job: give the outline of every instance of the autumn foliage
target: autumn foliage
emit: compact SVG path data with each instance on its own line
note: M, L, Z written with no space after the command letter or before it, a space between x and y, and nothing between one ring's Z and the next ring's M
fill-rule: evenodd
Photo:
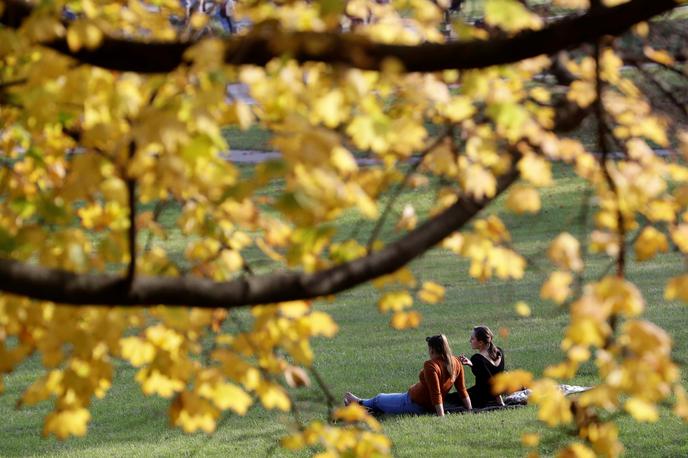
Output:
M90 402L107 394L118 359L137 367L136 380L145 394L170 398L170 423L186 431L213 432L222 410L242 415L257 402L268 409L291 411L293 403L283 383L295 386L312 383L305 370L313 364L312 337L334 335L339 328L326 312L312 310L310 302L371 281L380 289L377 307L397 330L417 326L422 318L412 304L443 301L444 287L431 279L416 278L404 265L438 244L470 262L469 275L479 281L522 278L529 262L512 247L509 229L496 215L478 219L475 214L505 191L507 207L516 214L537 214L541 206L539 188L556 185L551 164L563 164L587 182L595 196L593 230L582 239L564 232L551 241L547 254L552 266L541 289L541 298L569 305L570 319L560 343L567 357L538 378L520 370L499 381L504 391L530 385L540 420L551 426L572 425L581 440L563 446L561 456L616 456L623 450L615 423L601 420L601 412L625 412L641 422L657 420L659 403L672 401L676 414L688 419L688 405L667 332L643 319L644 294L623 276L627 255L643 262L674 248L688 254L688 139L686 103L664 95L670 108L658 107L626 69L660 69L687 83L685 57L657 47L650 39L654 16L679 7L674 0L553 0L533 9L518 0L483 0L481 24L457 14L446 37L442 1L239 1L236 13L254 25L237 37L196 36L208 18L194 15L183 28L169 18L184 16L178 0L129 1L89 0L25 3L19 0L0 0L0 347L0 375L9 373L32 354L39 354L46 372L26 388L20 405L54 401L42 433L62 438L87 434ZM319 444L328 454L389 455L392 447L375 418L351 405L281 440L291 450ZM225 156L233 141L221 132L229 124L245 129L255 123L268 129L281 160L259 164L247 177ZM436 206L424 222L410 206L390 222L396 193L437 183ZM582 363L595 360L599 384L573 399L560 393L556 383L573 377ZM578 289L575 284L585 270L582 247L611 257L611 273ZM175 229L189 240L183 252L167 252L161 242L170 234L158 218L168 206L180 210ZM339 232L337 219L350 214L377 223L372 235ZM688 301L688 274L667 283L665 298ZM583 124L595 134L592 147L568 135ZM252 102L227 94L228 83L248 86ZM395 226L399 238L384 244L378 234L385 222ZM245 252L258 249L270 269L249 265ZM631 33L643 46L625 46L615 36ZM251 320L240 320L236 307L251 307ZM537 447L537 436L524 435L525 447ZM280 193L267 193L265 187L278 181ZM521 302L518 313L531 313Z

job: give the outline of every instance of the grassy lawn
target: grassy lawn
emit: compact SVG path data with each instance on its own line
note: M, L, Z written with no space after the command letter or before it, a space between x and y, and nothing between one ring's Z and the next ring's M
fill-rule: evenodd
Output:
M336 338L315 340L317 368L338 398L348 389L364 397L380 392L402 392L417 380L419 370L426 355L424 336L446 332L456 353L469 352L468 336L473 324L488 324L493 330L508 328L508 338L498 338L498 344L505 349L508 368L524 368L540 375L545 366L560 360L559 340L568 320L564 309L539 299L539 288L543 278L536 268L531 268L522 282L490 281L482 284L467 277L467 263L438 248L411 264L419 279L433 279L448 287L445 303L434 305L417 305L424 318L420 328L401 332L390 329L387 317L376 311L377 292L369 285L339 295L333 302L318 302L317 307L332 314L341 327ZM166 414L169 400L144 397L133 379L135 370L121 364L113 387L105 398L92 403L93 420L87 437L63 442L39 437L43 418L50 408L47 404L15 411L14 406L23 389L41 372L36 357L5 379L6 391L0 398L0 456L284 456L297 456L275 447L277 439L292 426L292 417L254 407L246 417L225 414L215 435L187 435L169 427ZM396 457L473 456L497 457L524 456L519 437L523 431L541 431L543 438L542 453L550 456L562 442L571 439L566 430L549 430L537 421L533 406L516 410L450 417L389 417L382 420L384 431L394 440ZM558 186L543 191L543 213L533 217L518 217L504 212L501 199L484 212L499 214L511 228L515 246L539 265L549 265L543 253L549 240L562 229L581 234L580 215L583 184L559 170ZM681 256L671 252L660 259L640 264L629 261L628 276L640 286L647 301L646 317L668 330L674 339L674 356L681 366L683 384L687 385L688 311L685 305L663 301L663 288L668 278L683 271ZM621 419L621 436L627 448L627 456L688 457L688 428L664 408L659 423L644 425ZM304 419L325 418L326 412L322 394L316 388L291 390ZM434 201L434 192L428 189L404 194L397 206L412 202L420 210L427 210ZM360 238L369 233L373 225L349 214L339 229L347 235L357 226ZM607 258L588 255L586 279L595 279L608 264ZM533 317L518 318L512 306L518 300L526 300L533 309ZM594 384L594 367L588 363L572 384ZM185 241L174 233L168 242L182 248ZM177 214L172 209L162 216L169 225ZM388 240L395 235L391 229L381 235ZM258 262L258 252L248 252L248 257ZM469 387L473 382L473 375L466 376Z

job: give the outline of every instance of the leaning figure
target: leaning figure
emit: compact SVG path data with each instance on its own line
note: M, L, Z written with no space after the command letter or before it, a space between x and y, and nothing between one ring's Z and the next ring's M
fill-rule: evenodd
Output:
M412 414L433 413L443 417L445 413L443 405L446 397L453 385L456 389L456 394L466 409L472 410L471 401L465 386L463 366L457 357L453 355L445 335L441 334L426 338L430 359L424 362L423 368L419 375L419 382L410 387L406 393L382 393L368 399L362 399L349 392L345 393L344 404L358 403L375 412L391 414L401 414L408 413Z
M468 389L471 403L474 408L482 408L494 405L505 405L501 396L492 394L491 387L491 381L494 376L504 371L505 367L505 362L504 351L493 343L493 332L486 326L475 326L471 334L469 341L472 349L478 351L469 359L463 354L459 356L461 363L470 367L475 378L475 385ZM450 403L457 404L456 399L450 399Z

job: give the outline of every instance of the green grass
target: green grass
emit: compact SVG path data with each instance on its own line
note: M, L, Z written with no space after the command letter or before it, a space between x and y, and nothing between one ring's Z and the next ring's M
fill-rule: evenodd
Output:
M233 126L223 129L224 136L232 150L272 151L274 148L270 146L271 132L262 126L255 124L245 130Z
M438 248L410 265L420 279L435 279L447 287L446 301L435 305L417 305L424 318L419 329L397 332L388 327L389 317L378 313L375 305L378 295L371 286L363 286L337 296L333 302L320 302L317 307L333 315L341 329L334 339L316 339L316 367L338 398L348 389L364 397L380 392L404 391L417 380L419 368L426 357L424 337L441 331L448 335L455 352L469 352L468 335L472 325L487 324L495 330L505 326L510 332L507 339L499 338L497 343L505 349L508 368L524 368L540 375L546 365L560 360L559 340L568 320L564 309L538 299L542 276L532 267L521 282L491 281L482 284L467 277L467 263ZM62 442L39 438L43 419L50 408L48 402L32 408L13 409L23 389L41 372L38 360L34 357L5 379L6 391L0 398L0 456L267 456L298 456L275 447L277 439L289 429L292 419L286 415L254 407L245 418L225 414L215 435L186 435L167 425L168 400L143 396L133 378L136 370L120 364L113 387L104 399L94 401L92 408L93 419L87 437ZM385 432L394 440L396 457L468 456L493 457L524 456L519 437L523 431L541 431L543 456L552 455L561 443L571 439L564 430L550 430L536 420L536 408L528 407L516 410L450 417L389 417L381 419ZM543 252L549 240L562 229L579 235L583 183L559 171L558 187L543 190L544 212L534 217L518 217L504 212L501 199L483 213L499 214L511 228L515 246L539 264L548 267ZM663 288L668 278L683 271L681 257L671 253L642 265L629 260L628 276L640 286L648 303L646 317L668 330L674 340L674 356L682 368L682 382L686 385L686 355L688 351L688 310L685 305L663 301ZM688 428L663 407L660 422L643 426L626 419L620 419L621 437L627 448L626 456L652 456L675 457L688 456ZM318 389L291 390L305 419L325 418L327 412ZM423 213L434 203L434 192L430 189L404 194L397 207L411 201ZM360 221L356 215L348 213L338 230L347 235L356 227L362 240L374 224ZM587 257L586 279L594 279L605 268L609 260L598 255ZM530 303L535 314L528 318L517 318L512 305L519 299ZM595 383L593 365L584 365L573 384ZM183 250L185 240L175 231L166 244ZM173 208L163 213L163 223L170 226L178 213ZM259 252L248 252L251 262L259 262ZM392 228L382 232L384 240L395 236ZM473 384L472 375L467 375L467 384Z

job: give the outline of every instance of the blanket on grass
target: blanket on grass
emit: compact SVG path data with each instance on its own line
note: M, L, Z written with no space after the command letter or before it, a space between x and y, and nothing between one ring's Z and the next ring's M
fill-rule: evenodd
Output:
M469 411L462 406L453 404L445 404L444 409L446 413L466 413L470 412L475 413L487 412L504 409L511 409L525 406L532 391L529 389L525 389L503 396L504 406L497 403L489 404L485 407L476 409ZM562 392L567 395L583 392L592 388L590 387L570 385L561 384L559 387Z

